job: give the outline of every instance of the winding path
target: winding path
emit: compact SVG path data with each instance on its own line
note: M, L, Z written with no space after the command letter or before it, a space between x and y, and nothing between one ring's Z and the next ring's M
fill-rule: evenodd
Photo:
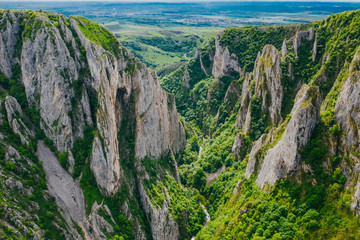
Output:
M210 220L210 215L204 205L200 203L200 207L201 206L203 210L206 215L206 217L203 225L204 227L208 225L207 224L210 222L211 218ZM191 239L191 240L195 240L196 235L195 237L194 235Z

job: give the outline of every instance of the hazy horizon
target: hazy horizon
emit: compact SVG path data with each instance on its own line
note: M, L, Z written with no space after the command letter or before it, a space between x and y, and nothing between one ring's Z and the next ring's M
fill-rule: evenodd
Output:
M301 1L295 0L224 0L226 1L218 0L101 0L63 0L59 1L55 0L35 0L37 1L29 0L18 0L14 1L4 0L0 0L0 2L53 2L57 3L62 2L104 2L125 3L145 3L150 2L154 3L159 2L163 3L164 2L172 3L191 2L195 2L193 3L200 2L317 2L328 3L326 2L333 3L360 3L360 0L348 0L344 1L334 0L299 0Z

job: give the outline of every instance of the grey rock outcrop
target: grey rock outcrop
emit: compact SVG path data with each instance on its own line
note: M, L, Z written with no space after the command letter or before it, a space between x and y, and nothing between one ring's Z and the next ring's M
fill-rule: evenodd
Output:
M115 194L121 183L121 169L119 161L119 154L117 134L121 126L121 120L125 117L118 114L133 114L136 118L135 145L136 157L141 158L148 156L158 158L171 152L176 154L183 148L185 141L185 134L182 125L178 120L178 115L172 97L162 90L157 79L146 68L140 61L135 59L118 45L117 55L108 51L88 39L82 32L79 26L84 24L79 18L67 18L59 14L53 14L60 20L57 27L49 19L45 13L34 12L34 22L40 26L25 36L17 33L18 23L28 13L19 11L16 16L11 12L4 14L2 21L6 21L7 26L0 35L3 40L0 44L4 59L0 66L1 71L11 76L11 71L8 66L12 65L14 61L18 62L21 70L21 81L24 85L29 104L39 110L41 119L40 125L46 136L51 139L59 152L68 152L77 138L82 138L84 127L94 125L92 116L96 116L96 124L98 137L93 146L91 166L101 191L107 195ZM130 101L130 96L134 101L133 113L117 110L118 101ZM14 43L22 36L23 46L17 57L14 47L4 40L12 39ZM91 98L97 98L98 107L96 112L92 112L89 95L91 91ZM83 83L79 87L81 91L73 88L80 77ZM118 98L119 89L125 93L122 100ZM15 56L15 60L6 56L10 55ZM129 72L129 66L136 66ZM80 48L85 55L81 56ZM9 17L15 21L8 21Z
M90 103L89 97L85 86L82 87L80 102L75 106L75 107L73 111L73 121L76 126L73 127L74 134L74 138L82 138L84 137L83 130L84 129L86 125L93 127L93 123L92 119Z
M358 50L354 56L349 68L349 74L341 88L341 90L336 102L335 109L335 118L343 133L341 137L344 152L350 153L350 157L354 158L356 164L354 168L355 169L354 173L357 183L353 190L352 201L350 205L350 210L355 212L356 216L360 216L360 185L358 175L359 177L359 161L357 158L352 152L356 153L360 151L360 80L359 82L360 76L360 53Z
M7 119L10 126L13 130L13 131L19 135L22 143L25 144L29 144L29 139L35 136L35 135L24 123L22 119L23 115L23 113L21 107L15 98L10 96L7 96L5 102L5 107L7 114Z
M355 212L355 213L359 218L360 214L360 182L358 182L355 187L355 191L352 197L352 200L350 204L350 210Z
M5 27L1 29L0 40L0 68L5 75L9 78L12 76L12 67L16 64L16 60L13 53L15 51L15 47L17 42L17 37L20 33L19 32L21 21L12 11L7 11L2 15L2 19L0 20L1 24L5 25Z
M171 217L169 214L169 207L170 201L168 197L160 208L156 208L152 205L151 201L147 195L143 185L140 182L139 188L141 199L144 209L146 213L149 218L150 225L153 239L156 240L179 239L180 235L178 225ZM161 190L166 191L166 188Z
M224 98L224 102L229 101L236 102L241 96L241 88L240 84L237 83L237 81L232 81L227 90Z
M200 65L202 70L205 74L206 76L208 75L207 71L204 66L202 59L203 57L200 49L199 46L196 50L194 59L195 57L195 59L199 59Z
M358 51L354 56L350 66L349 75L342 87L338 98L336 102L335 109L335 117L341 128L344 132L343 137L344 142L349 150L354 146L359 152L360 148L360 110L360 71L358 70L360 66L360 52Z
M120 152L118 139L123 138L121 130L130 127L134 144L134 161L149 157L155 160L168 155L177 155L185 148L185 132L176 109L174 96L167 93L161 88L156 75L149 72L144 65L125 50L113 35L114 47L110 49L92 39L82 30L87 24L84 19L75 17L66 18L60 14L51 13L52 17L57 19L57 25L49 19L48 13L21 11L17 12L5 11L0 22L4 28L0 28L0 70L9 78L13 77L12 66L17 63L21 72L19 80L24 86L29 107L36 109L40 115L40 126L47 138L53 141L57 152L69 152L69 172L73 172L76 160L70 151L78 139L84 137L85 126L90 126L95 134L91 147L89 162L97 184L102 194L108 196L114 196L122 185L130 185L132 180L125 179L120 161L129 152ZM76 183L70 181L71 177L59 164L57 158L43 154L48 151L40 144L38 154L44 162L51 161L44 169L49 172L56 170L59 183L54 183L54 179L48 179L49 186L67 221L71 218L87 231L88 227L84 210ZM177 223L169 222L168 209L157 209L147 205L150 210L146 212L148 218L154 219L150 229L156 239L179 236ZM22 113L18 103L10 98L5 104L12 126L25 142L33 132L14 116ZM110 231L111 227L94 213L93 220ZM144 230L139 226L137 237L145 236ZM54 184L67 184L69 189L57 188ZM22 42L21 49L15 49L14 45L18 40ZM20 23L32 31L21 32ZM32 22L27 21L26 14L32 14ZM71 194L76 195L75 199L68 198ZM88 239L92 238L91 234L86 233ZM146 191L141 198L146 199ZM74 239L78 237L72 230ZM157 233L163 238L156 238ZM127 119L132 119L125 124Z
M293 40L294 52L295 57L298 57L298 50L300 46L301 46L304 41L310 41L314 39L315 34L315 30L314 28L310 28L306 31L297 31L295 36Z
M314 62L316 60L317 54L317 38L315 38L315 39L312 52L312 61Z
M274 46L270 45L266 45L263 49L260 57L259 54L254 67L255 91L255 96L263 100L262 106L263 110L268 109L272 124L278 124L281 120L281 107L283 96L283 88L281 84L282 71L281 68L281 59L278 50ZM267 105L267 97L269 97L270 101L270 106ZM270 96L266 96L269 94Z
M2 167L0 170L0 177L1 207L2 215L1 222L2 226L6 226L11 230L13 238L22 238L31 235L32 239L39 240L44 239L45 232L38 224L39 217L33 213L39 210L39 205L33 201L25 201L34 193L34 188L23 183L23 179L19 178L16 174L10 173ZM4 146L6 150L6 155L4 161L9 161L12 163L16 163L16 170L23 172L28 171L34 164L26 156L22 155L14 148L10 145L7 145L6 142L1 141L2 146ZM23 203L27 202L26 206L20 207L18 206L19 202ZM21 157L24 161L23 162L18 161ZM37 177L34 173L32 177Z
M253 143L251 151L249 155L249 158L245 174L246 177L248 178L254 173L256 165L258 162L258 155L259 151L261 148L266 142L267 135L265 134L264 134L254 143Z
M2 101L0 99L0 125L2 125L5 119L5 117L2 113L3 108L4 106L2 105L4 105Z
M291 112L292 117L286 127L284 134L276 145L267 152L263 161L260 172L257 178L256 182L262 189L266 183L272 186L278 179L283 178L297 170L297 167L300 161L300 156L299 151L309 142L313 128L314 129L320 118L319 114L321 101L318 87L303 85L296 96L295 103Z
M223 101L223 104L227 113L229 113L233 110L236 103L237 103L241 96L242 92L242 84L244 83L237 80L233 80L235 81L232 81L227 90ZM219 118L221 114L221 108L218 109L217 118L217 122L219 122Z
M229 52L228 48L226 47L221 46L220 41L221 38L223 33L217 35L215 41L215 48L216 46L215 53L213 63L212 72L213 78L217 79L225 75L227 72L232 71L236 71L241 77L242 72L238 62L238 57L234 54Z
M30 105L38 108L41 118L40 125L47 137L53 141L56 147L59 152L67 152L72 146L74 139L71 117L68 113L72 111L71 100L74 96L71 86L72 82L79 78L79 69L76 63L77 59L72 58L64 40L63 40L57 27L47 27L51 22L45 15L38 13L33 21L40 25L40 29L33 28L33 32L29 33L29 36L24 37L21 53L18 59L21 70L21 80L24 84L27 98ZM24 24L31 24L27 22Z
M250 82L252 80L253 76L254 75L246 73L244 81L242 88L241 101L240 99L241 103L237 116L236 125L238 128L242 128L244 133L247 133L250 128L251 118L251 113L250 102L252 95L251 87Z
M107 239L107 235L108 235L114 232L114 230L112 224L116 224L112 216L110 211L106 205L102 205L102 203L100 206L95 202L92 207L91 213L88 218L89 219L89 223L93 232L95 239ZM111 223L111 224L104 219L104 214L108 218Z
M244 147L245 141L244 143L244 138L239 132L235 137L234 143L232 147L232 153L235 158L236 159L240 159L240 154Z
M285 59L288 54L287 41L288 40L284 39L282 46L281 52L283 60L284 59Z
M246 75L243 86L241 101L241 106L238 113L236 126L243 129L246 134L250 130L251 116L251 105L250 101L252 97L256 97L262 100L261 108L263 113L269 112L271 123L275 125L282 121L281 112L281 108L283 96L283 88L281 82L282 75L281 64L281 58L278 50L273 45L265 45L261 54L259 53L255 63L253 74ZM254 95L251 94L252 91L250 81L255 81Z
M185 69L184 74L182 81L182 86L188 89L190 88L189 82L190 80L190 78L188 70L188 65L185 65Z
M160 87L158 79L150 74L144 65L140 64L141 68L134 74L135 96L136 102L135 107L136 111L134 115L138 116L136 120L135 152L135 156L140 159L144 158L146 156L156 159L168 154L172 151L175 154L180 152L183 148L185 144L185 133L181 122L178 121L179 117L176 109L174 96L169 95Z

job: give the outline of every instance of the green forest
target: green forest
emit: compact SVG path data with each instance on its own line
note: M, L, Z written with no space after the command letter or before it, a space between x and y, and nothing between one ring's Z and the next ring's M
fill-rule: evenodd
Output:
M240 27L226 29L208 41L195 35L138 37L140 42L129 39L123 43L110 31L84 17L65 17L58 12L0 10L0 54L5 58L0 67L0 239L107 239L116 240L145 239L164 240L168 238L205 240L212 239L360 239L359 203L360 119L360 10L331 15L324 20L300 24ZM70 179L65 188L77 188L68 200L81 203L75 207L83 210L84 216L79 220L64 210L71 209L54 191L45 161L40 161L42 143L58 161L61 174L52 168L54 175L67 175ZM127 47L140 52L150 46L171 53L175 64L164 66L128 52ZM147 66L158 71L148 71Z

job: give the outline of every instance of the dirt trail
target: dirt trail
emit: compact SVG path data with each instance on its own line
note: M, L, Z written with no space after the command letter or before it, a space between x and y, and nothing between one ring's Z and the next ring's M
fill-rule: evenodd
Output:
M203 225L204 227L208 225L207 224L210 222L211 218L210 220L210 215L204 205L200 203L200 207L201 206L203 210L206 215L205 221ZM196 235L195 237L194 235L191 239L191 240L195 240Z
M209 223L211 219L210 220L210 215L204 205L200 203L200 207L201 206L203 210L206 215L205 222L204 221L204 226L205 226Z
M220 175L220 173L226 169L225 165L222 166L222 167L218 169L215 173L209 173L205 172L206 176L206 184L209 185Z

